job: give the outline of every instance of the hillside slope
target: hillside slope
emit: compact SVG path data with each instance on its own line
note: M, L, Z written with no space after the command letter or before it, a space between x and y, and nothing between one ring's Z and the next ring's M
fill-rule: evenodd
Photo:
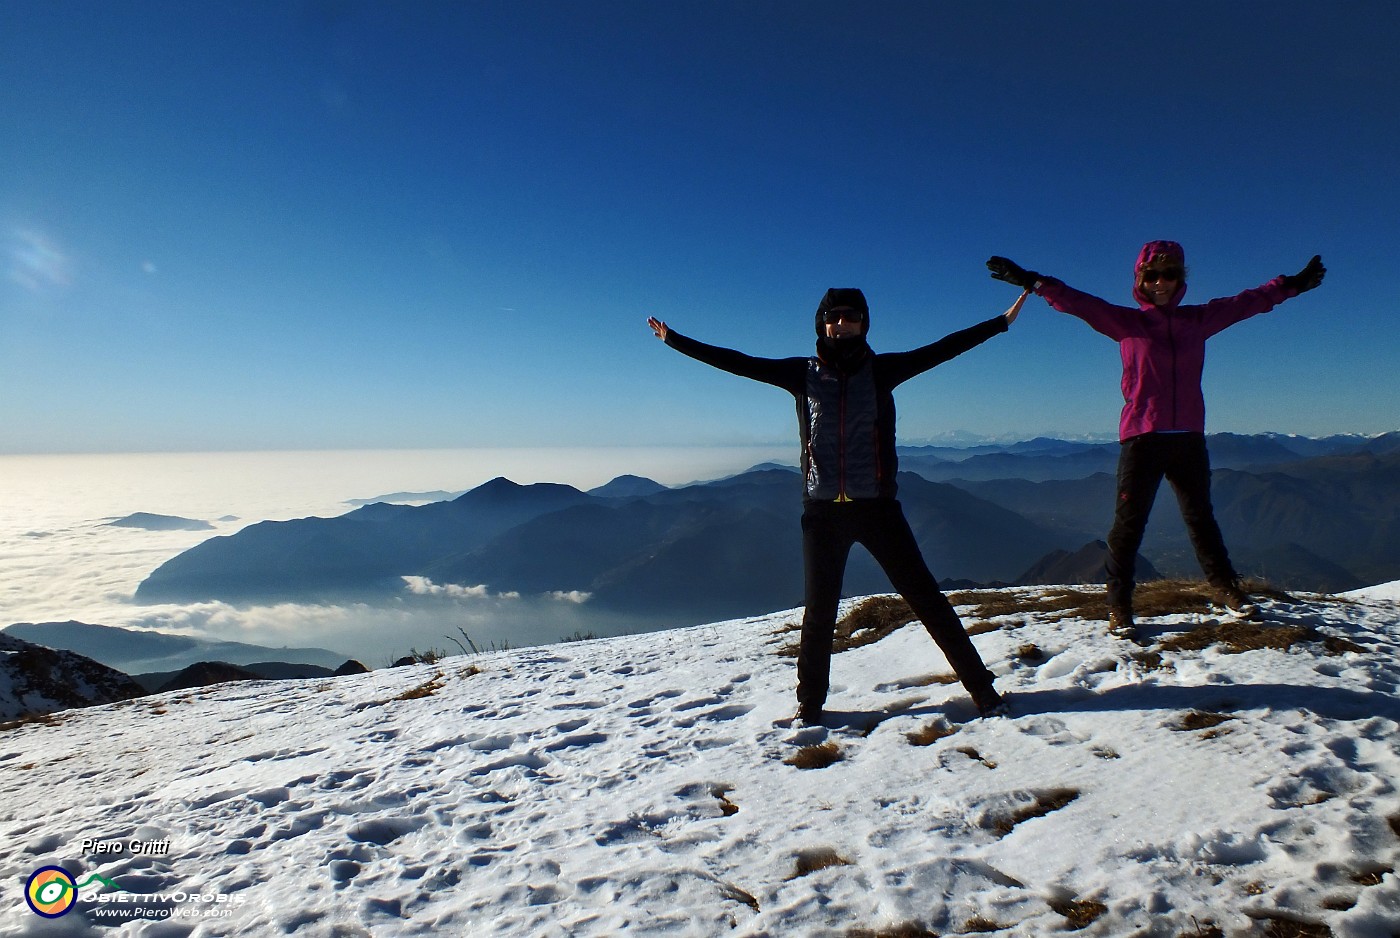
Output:
M1218 618L1185 591L1162 599L1175 609L1144 621L1144 647L1107 637L1088 597L1053 587L958 594L954 597L1014 708L1010 718L979 720L928 637L914 625L836 655L827 727L792 726L793 661L785 655L799 611L681 630L459 658L351 677L182 691L63 715L0 733L0 879L19 884L46 865L83 883L76 906L54 925L65 935L137 935L149 922L97 929L114 912L176 915L217 935L694 936L977 933L1028 938L1075 929L1085 936L1255 935L1286 924L1297 934L1377 938L1400 922L1400 791L1400 631L1394 599L1265 601L1266 629ZM11 890L0 935L39 934L44 923ZM99 853L83 840L165 845L162 851ZM34 812L35 793L63 810Z

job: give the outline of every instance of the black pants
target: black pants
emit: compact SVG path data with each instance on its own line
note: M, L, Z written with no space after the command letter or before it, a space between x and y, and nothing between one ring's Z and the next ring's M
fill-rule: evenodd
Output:
M802 519L806 602L798 661L798 699L801 706L821 708L828 693L833 639L838 605L849 551L856 542L866 547L937 643L962 683L976 696L991 688L993 676L986 668L957 615L925 563L899 502L891 498L847 503L807 503Z
M1113 527L1108 537L1107 598L1110 607L1131 607L1137 554L1160 483L1164 477L1172 484L1199 563L1209 583L1222 586L1237 579L1211 505L1209 458L1203 433L1148 433L1122 442L1117 473L1117 499Z

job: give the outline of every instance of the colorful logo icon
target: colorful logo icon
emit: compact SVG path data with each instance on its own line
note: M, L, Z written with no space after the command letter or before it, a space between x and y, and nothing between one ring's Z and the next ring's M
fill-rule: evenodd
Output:
M78 891L73 877L61 867L49 866L41 868L31 875L26 885L25 898L32 911L41 916L48 918L57 918L67 913L77 901Z

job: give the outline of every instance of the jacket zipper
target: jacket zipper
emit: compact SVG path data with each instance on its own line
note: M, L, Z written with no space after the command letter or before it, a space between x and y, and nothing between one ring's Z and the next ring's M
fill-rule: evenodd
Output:
M875 457L875 484L877 495L883 490L883 467L879 424L877 418L872 429L872 444Z
M1171 430L1179 429L1178 412L1178 383L1177 350L1174 335L1174 316L1168 313L1169 345L1171 349L1171 369L1172 375L1171 379L1172 413Z
M841 375L839 379L840 383L839 410L838 453L839 474L838 479L838 496L836 501L841 502L849 500L845 493L846 471L846 390L847 384L845 376Z

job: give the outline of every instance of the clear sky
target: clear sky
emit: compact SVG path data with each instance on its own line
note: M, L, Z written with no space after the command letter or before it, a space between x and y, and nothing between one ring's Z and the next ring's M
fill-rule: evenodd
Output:
M811 351L813 309L828 285L866 290L876 350L911 348L1003 311L1017 291L986 276L984 259L997 253L1117 302L1130 302L1131 263L1144 240L1169 237L1186 245L1192 300L1237 293L1322 254L1330 272L1322 288L1212 339L1206 375L1210 430L1376 433L1400 428L1400 335L1391 280L1400 251L1399 3L1184 0L1156 7L1113 0L883 3L776 0L475 0L471 2L0 0L0 452L760 443L796 439L791 399L780 391L716 373L663 347L644 325L651 314L700 339L774 357ZM1000 436L1113 434L1120 405L1117 353L1111 342L1033 298L1011 332L904 386L899 393L901 441L916 442L958 431Z

